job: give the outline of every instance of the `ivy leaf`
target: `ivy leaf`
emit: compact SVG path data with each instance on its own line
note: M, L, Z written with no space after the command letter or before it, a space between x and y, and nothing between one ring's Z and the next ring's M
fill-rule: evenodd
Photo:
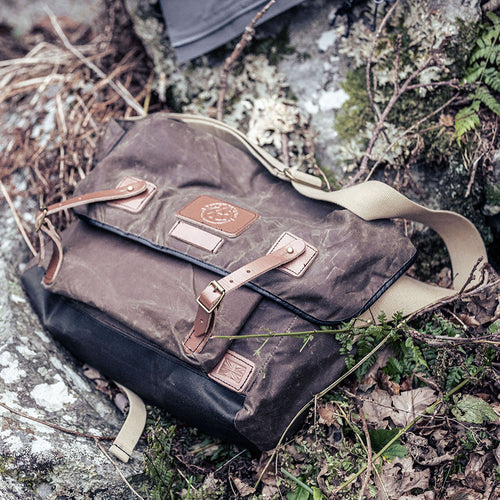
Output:
M455 407L451 409L452 413L459 421L478 424L482 424L485 422L492 422L496 421L498 417L490 405L483 400L481 398L469 395L465 395L461 397L454 396Z
M369 430L369 433L373 451L377 453L384 448L385 445L399 433L399 429L376 429L374 430ZM402 445L398 439L384 452L383 457L389 460L391 460L397 457L402 458L408 456L408 449Z

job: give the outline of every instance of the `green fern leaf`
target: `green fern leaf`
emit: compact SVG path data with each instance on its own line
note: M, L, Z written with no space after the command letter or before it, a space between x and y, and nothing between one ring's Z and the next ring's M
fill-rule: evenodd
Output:
M500 116L500 104L497 100L485 86L481 86L476 89L475 98L485 105L487 107L494 113L498 116Z
M471 57L471 63L473 63L479 60L483 60L489 58L490 54L490 52L492 49L490 45L481 44L484 45L474 50Z
M468 83L473 83L478 80L481 76L484 70L484 65L483 65L476 63L470 68L466 77L465 80Z
M493 12L489 12L488 11L487 16L494 26L500 26L500 17L496 14Z
M460 110L457 114L455 118L455 134L458 141L468 132L473 130L480 126L480 120L477 112L479 101L475 101L469 106Z
M489 87L494 90L498 92L500 92L500 72L495 68L490 67L484 71L484 83Z

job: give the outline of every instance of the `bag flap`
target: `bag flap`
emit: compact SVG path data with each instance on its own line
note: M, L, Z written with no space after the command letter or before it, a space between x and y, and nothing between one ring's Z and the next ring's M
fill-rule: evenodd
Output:
M390 220L366 222L348 211L326 202L308 199L297 193L289 183L276 179L252 157L218 138L198 131L159 113L135 123L109 151L96 167L79 185L76 195L118 186L129 177L142 179L150 183L148 193L131 205L112 202L78 207L76 211L79 216L98 226L214 272L222 276L267 253L285 238L298 237L308 244L307 266L299 265L291 269L275 269L246 285L309 320L323 324L332 324L350 319L369 307L410 265L416 253L413 245Z

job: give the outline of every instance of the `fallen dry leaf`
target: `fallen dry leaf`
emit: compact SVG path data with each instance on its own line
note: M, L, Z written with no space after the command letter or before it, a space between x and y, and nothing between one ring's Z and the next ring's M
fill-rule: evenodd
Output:
M247 484L243 481L237 477L230 476L230 480L231 480L241 496L244 497L248 496L256 492L255 488Z
M435 500L436 496L434 491L428 491L418 495L406 495L402 496L399 500Z
M336 411L335 406L332 402L322 402L318 404L317 409L319 417L318 422L326 425L331 426L338 421L338 416Z
M381 369L378 373L378 380L380 387L388 392L391 396L394 395L400 394L400 385L390 379L389 375L384 372Z
M453 491L453 493L451 489L447 491L446 500L484 500L481 494L471 489L467 488L460 488L460 489Z
M368 423L376 424L378 428L387 428L388 423L385 419L391 416L393 412L391 405L391 398L387 392L376 388L365 400L363 404L363 412Z
M436 398L435 392L432 388L424 387L408 391L406 391L392 397L392 402L397 411L394 411L390 416L395 425L402 428L415 419L415 417L425 411L428 406L435 402Z
M408 493L415 488L427 489L429 485L430 469L420 470L413 469L413 460L408 457L404 458L395 458L392 462L384 464L380 473L375 480L377 491L376 500L380 500L389 498L391 500L400 499L403 494Z
M475 453L471 456L469 461L464 472L466 485L476 491L484 492L486 485L485 476L483 472L486 460L488 459L488 455L480 455Z

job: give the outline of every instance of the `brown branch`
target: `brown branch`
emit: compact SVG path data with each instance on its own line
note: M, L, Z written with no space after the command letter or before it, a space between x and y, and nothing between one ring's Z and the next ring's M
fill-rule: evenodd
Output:
M376 169L380 164L387 153L401 140L405 137L411 132L423 123L442 111L450 105L454 101L459 97L459 93L457 93L445 103L441 106L432 112L421 119L413 125L407 129L391 143L385 151L381 158L377 161L368 174L365 180L366 181L370 179Z
M449 86L458 89L464 88L460 84L458 79L450 79L452 80L434 82L422 83L411 85L407 87L407 90L415 90L421 88L425 88L441 86Z
M490 288L500 285L500 279L493 282L485 284L474 289L463 293L457 293L449 297L441 299L428 306L417 311L410 315L406 320L409 321L417 316L419 316L431 312L444 306L455 302L455 301L470 297L482 292Z
M399 75L400 57L401 49L402 35L398 33L396 43L396 54L394 66L394 86L395 92L399 92Z
M0 406L12 413L28 420L30 420L70 435L97 440L113 441L117 437L109 436L99 436L87 434L77 431L72 430L59 426L38 418L30 416L23 412L14 409L8 406L4 403L0 401Z
M367 62L366 73L366 85L369 102L372 109L377 118L380 119L380 114L374 103L373 96L371 90L371 67L373 56L375 50L376 44L381 34L393 12L399 3L399 0L397 0L385 15L376 32L371 46L370 51Z
M471 344L479 344L483 343L485 344L500 345L500 334L496 333L473 338L472 338L441 336L437 336L420 332L414 329L409 329L408 331L411 337L432 346L441 346L444 344L458 345Z
M381 115L376 125L368 146L362 160L360 168L358 172L351 181L349 185L355 184L361 177L367 173L368 169L368 161L371 155L371 153L380 134L385 127L385 120L396 103L403 93L406 92L408 87L413 80L434 62L436 56L435 54L431 54L424 63L411 74L399 89L398 91L394 93Z
M246 28L240 40L229 57L225 61L220 76L218 91L217 108L217 112L216 116L218 120L223 120L224 110L225 97L228 86L227 80L232 67L243 50L252 40L255 33L255 25L269 9L274 4L276 0L270 0L255 16Z
M482 154L474 160L472 167L471 175L468 183L465 195L465 198L468 198L470 196L474 182L477 171L478 166L483 156L483 154Z

